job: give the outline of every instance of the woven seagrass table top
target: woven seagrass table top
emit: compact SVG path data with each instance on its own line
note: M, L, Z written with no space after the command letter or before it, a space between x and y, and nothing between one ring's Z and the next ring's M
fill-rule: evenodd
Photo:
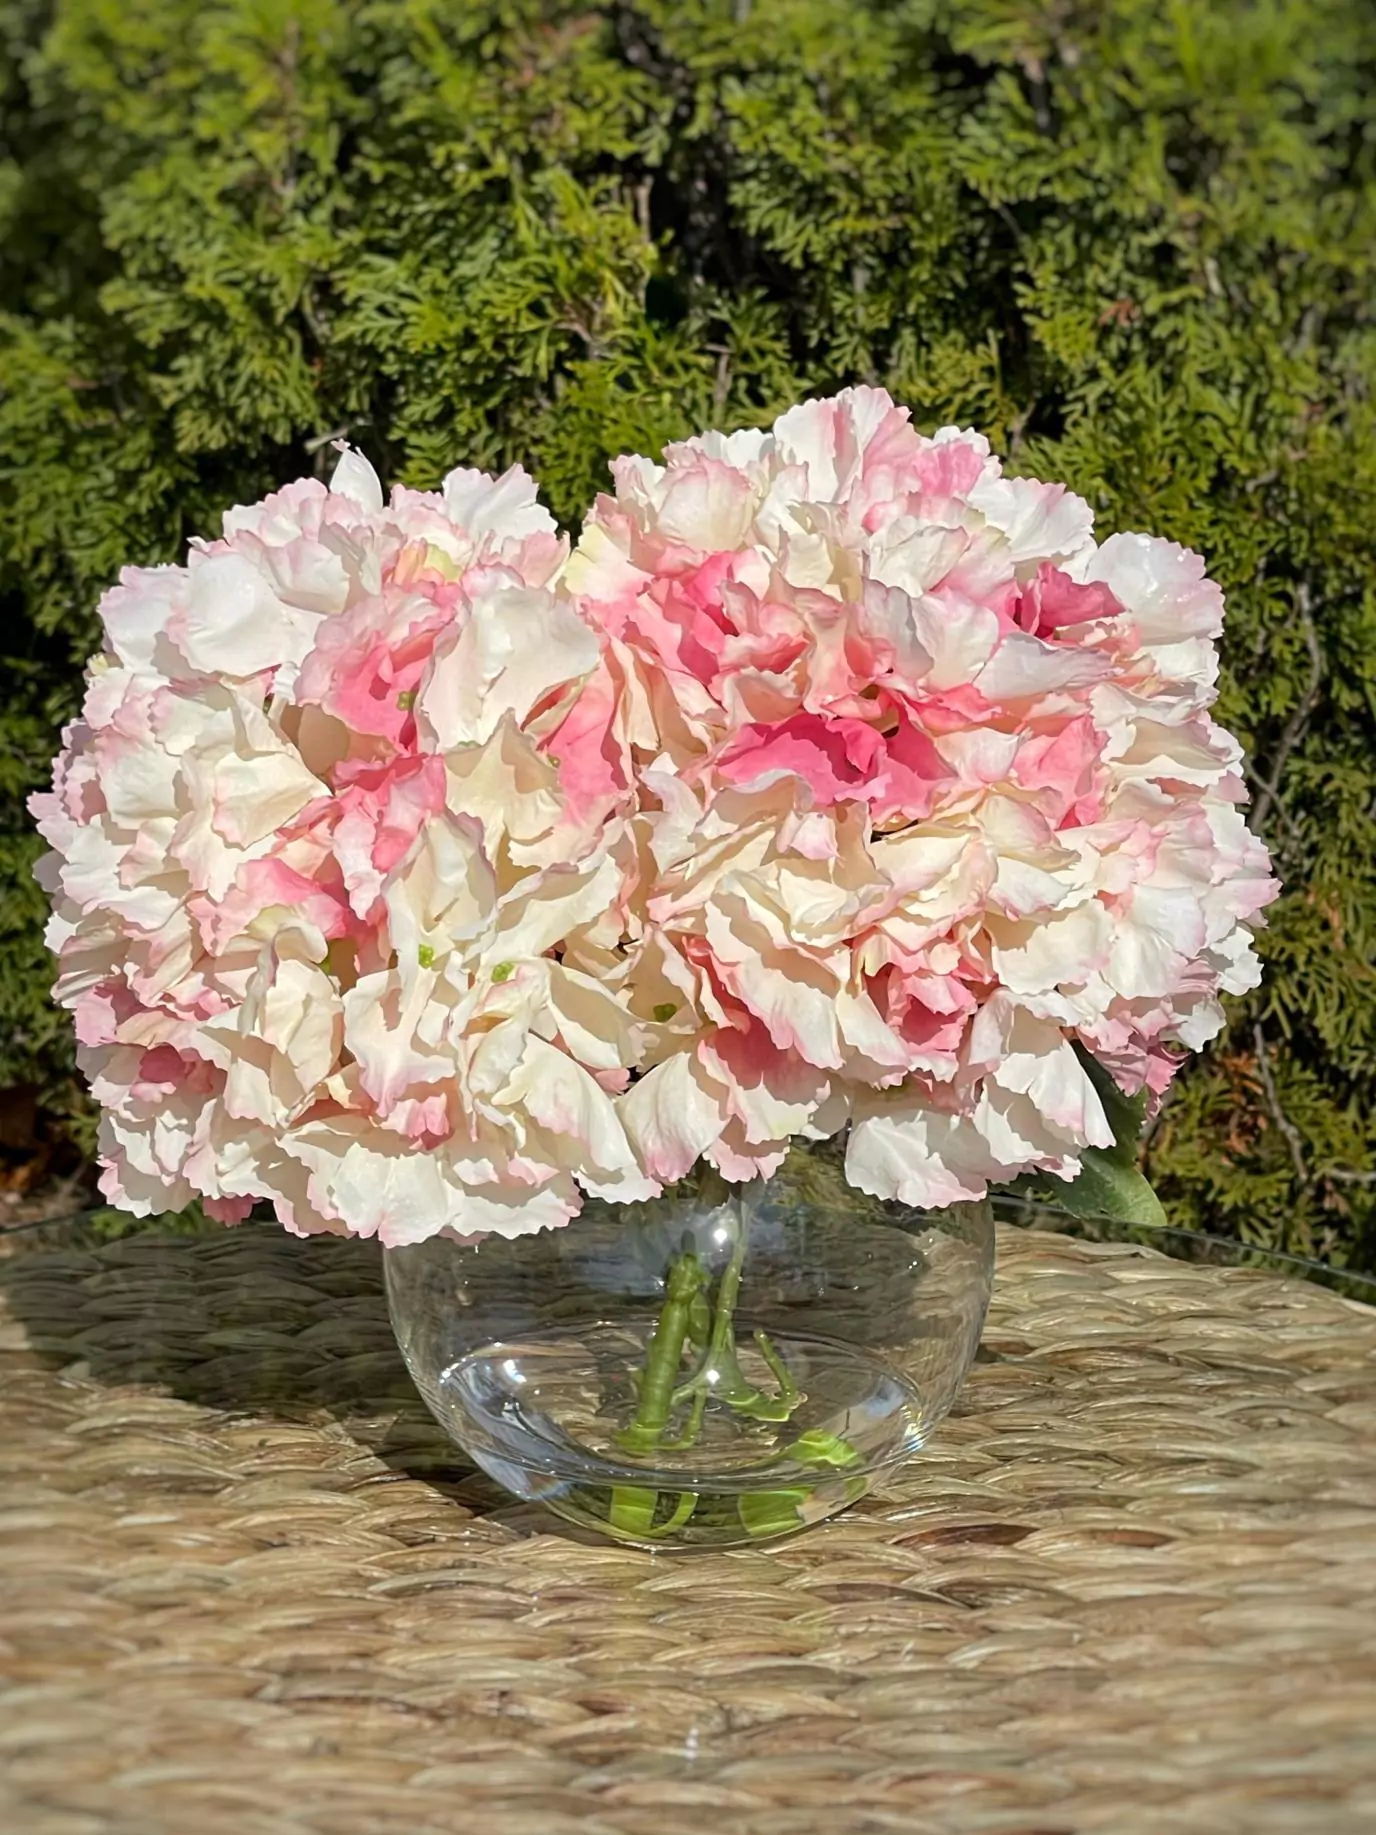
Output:
M1296 1279L1169 1260L1151 1250L1006 1229L985 1346L958 1409L923 1455L847 1516L773 1548L671 1557L582 1543L531 1509L508 1503L456 1461L409 1388L388 1331L375 1249L248 1228L199 1238L136 1237L98 1247L76 1227L0 1240L0 1826L12 1835L451 1835L677 1835L714 1826L726 1835L1155 1835L1368 1835L1376 1826L1376 1311Z

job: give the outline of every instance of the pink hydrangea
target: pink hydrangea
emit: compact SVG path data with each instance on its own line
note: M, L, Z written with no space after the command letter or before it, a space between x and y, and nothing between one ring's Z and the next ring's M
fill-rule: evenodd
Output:
M577 607L606 637L604 657L556 734L574 807L598 810L633 797L656 874L638 903L644 931L687 972L696 1035L625 1098L632 1137L653 1176L672 1177L703 1152L734 1179L776 1167L794 1134L848 1132L847 1176L864 1191L928 1206L977 1195L1030 1169L1074 1178L1084 1148L1110 1145L1112 1130L1075 1043L1106 1065L1125 1092L1164 1090L1183 1051L1204 1045L1223 1023L1217 995L1251 988L1259 975L1247 924L1276 893L1265 849L1243 824L1239 746L1211 720L1223 599L1197 555L1150 536L1118 535L1096 545L1089 506L1061 486L1005 477L981 436L946 428L926 439L882 390L859 388L791 410L769 430L705 436L668 448L663 461L617 460L614 496L599 499L564 578Z
M438 495L396 489L387 505L369 465L348 452L329 487L308 480L226 517L223 540L195 548L186 566L128 571L101 604L108 649L92 663L82 718L68 731L51 792L33 803L51 852L40 869L56 905L48 939L61 958L56 998L74 1010L83 1066L102 1105L103 1190L114 1203L144 1213L198 1200L229 1222L267 1199L290 1229L378 1232L393 1243L425 1236L461 1216L469 1229L518 1231L568 1219L585 1188L637 1198L649 1192L612 1101L634 1064L634 1032L614 996L578 961L577 940L614 947L623 870L614 826L570 822L543 740L600 658L598 639L552 586L568 551L525 474L452 473Z
M1032 1168L1070 1179L1111 1130L1076 1045L1103 1062L1124 1090L1163 1091L1180 1056L1218 1031L1219 994L1255 984L1248 924L1274 894L1265 850L1243 825L1239 748L1209 717L1223 603L1196 555L1141 535L1094 543L1088 506L1061 487L1005 478L977 434L919 435L882 390L860 389L792 410L767 433L707 434L650 461L623 458L571 557L524 474L452 473L441 493L382 492L370 466L347 452L330 487L305 481L227 517L221 541L196 547L185 567L128 571L100 607L108 638L38 814L55 910L49 937L103 1119L104 1191L141 1212L199 1200L228 1221L265 1199L292 1230L351 1230L400 1244L446 1228L514 1233L568 1220L583 1195L648 1197L705 1159L736 1181L769 1172L795 1137L848 1133L847 1172L862 1190L923 1205L953 1202Z

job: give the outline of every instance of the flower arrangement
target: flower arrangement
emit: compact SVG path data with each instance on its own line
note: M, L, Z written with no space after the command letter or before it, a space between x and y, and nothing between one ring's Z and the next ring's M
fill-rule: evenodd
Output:
M1256 984L1250 927L1276 890L1264 846L1244 826L1240 747L1210 718L1223 599L1196 554L1142 534L1094 540L1090 507L1060 485L1006 477L981 436L948 428L925 438L881 389L858 388L792 409L767 430L703 435L649 459L622 457L570 553L525 473L452 472L439 493L382 489L369 464L346 449L330 484L301 481L226 520L181 566L127 570L100 606L107 641L36 815L52 850L40 870L55 902L49 938L102 1119L103 1189L113 1203L142 1214L199 1202L226 1223L267 1202L288 1230L359 1233L406 1245L445 1229L515 1235L570 1221L586 1195L634 1203L708 1165L732 1182L770 1175L796 1139L845 1139L845 1176L860 1192L934 1208L1031 1176L1087 1208L1150 1209L1130 1148L1143 1110L1222 1024L1218 997Z

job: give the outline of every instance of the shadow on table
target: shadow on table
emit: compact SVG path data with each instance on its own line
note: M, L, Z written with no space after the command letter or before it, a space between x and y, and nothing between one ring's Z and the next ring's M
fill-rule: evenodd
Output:
M193 1404L233 1415L263 1415L294 1421L330 1416L396 1472L428 1483L478 1515L509 1507L509 1499L467 1462L430 1416L410 1380L390 1330L378 1246L350 1239L294 1239L275 1227L255 1224L195 1235L149 1232L103 1241L80 1218L15 1231L0 1238L0 1303L23 1331L29 1350L56 1368L80 1371L103 1385L149 1384Z

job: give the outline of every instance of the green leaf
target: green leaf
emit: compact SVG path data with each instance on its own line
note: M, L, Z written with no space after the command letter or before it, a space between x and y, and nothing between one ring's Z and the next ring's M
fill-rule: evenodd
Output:
M1046 1175L1034 1175L1014 1182L1012 1189L1079 1218L1105 1217L1129 1223L1163 1227L1170 1221L1153 1189L1137 1164L1138 1145L1147 1101L1146 1089L1135 1096L1126 1096L1109 1073L1087 1049L1077 1042L1074 1048L1102 1102L1115 1138L1112 1147L1089 1147L1080 1152L1081 1170L1074 1180L1068 1183Z
M1075 1217L1105 1217L1128 1223L1163 1226L1170 1222L1149 1181L1135 1165L1124 1164L1116 1149L1090 1148L1081 1152L1081 1171L1070 1184L1054 1179L1037 1179L1031 1183L1031 1193Z
M1099 1095L1115 1138L1113 1147L1092 1150L1121 1165L1135 1167L1139 1142L1149 1094L1145 1088L1135 1096L1126 1095L1108 1071L1087 1048L1077 1042L1074 1047L1077 1056Z
M666 1537L685 1524L693 1514L698 1502L697 1493L663 1494L645 1487L619 1486L613 1488L608 1521L613 1531L627 1537L647 1541ZM657 1521L664 1502L673 1499L672 1506L667 1516Z
M808 1490L799 1488L742 1495L738 1505L742 1524L751 1536L761 1538L789 1533L798 1527L801 1512L811 1494Z
M609 1517L610 1526L621 1534L638 1538L648 1538L651 1534L659 1496L656 1490L642 1487L618 1486L612 1490Z
M852 1445L843 1438L820 1429L812 1429L801 1434L786 1451L785 1456L804 1464L843 1467L859 1463L860 1456Z

